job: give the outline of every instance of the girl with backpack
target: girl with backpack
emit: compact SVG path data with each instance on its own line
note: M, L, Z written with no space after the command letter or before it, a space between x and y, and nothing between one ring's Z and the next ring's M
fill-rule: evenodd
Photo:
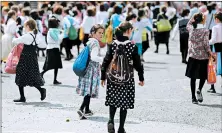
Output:
M80 108L77 112L81 120L83 119L87 119L86 116L94 115L93 114L93 113L89 108L90 100L91 96L93 98L98 98L100 79L100 62L102 62L102 57L98 56L100 47L99 42L100 40L101 42L104 32L104 28L102 25L99 24L95 25L91 28L88 42L86 44L90 49L90 60L85 74L84 77L79 77L78 86L76 90L79 95L84 96L83 102L80 107ZM85 112L84 110L85 108Z
M58 68L59 69L63 68L62 67L62 64L60 52L60 44L62 40L61 32L59 28L58 30L59 24L59 20L58 20L55 18L50 18L48 22L49 32L48 30L47 37L47 53L45 62L43 68L43 72L41 72L41 76L43 77L44 73L45 73L49 70L54 69L54 79L53 84L61 84L61 82L57 81Z
M39 43L39 36L37 35L37 31L36 22L32 19L29 20L24 23L24 27L26 31L27 34L24 34L23 36L16 38L13 39L12 43L14 44L18 44L23 43L24 45L24 47L21 54L20 59L16 68L16 72L15 83L18 85L20 94L20 98L13 101L16 102L26 102L26 99L24 95L24 88L25 86L29 86L33 87L33 86L38 89L41 95L41 100L44 100L46 97L46 89L40 87L44 85L44 81L40 74L39 69L38 60L36 51L37 47L37 45L41 45L43 44Z
M140 80L139 85L144 86L144 70L138 53L138 49L136 45L132 45L130 40L129 40L132 34L133 26L128 22L123 22L120 26L116 28L115 36L117 40L114 40L106 54L105 58L104 58L101 70L101 85L104 87L106 79L107 77L107 83L106 100L105 105L109 107L109 116L108 129L108 133L115 133L114 122L114 118L117 108L120 108L120 123L118 133L125 133L124 126L127 114L127 109L134 109L135 88L134 75L133 67L138 71L139 79ZM122 64L118 64L118 60L121 60Z

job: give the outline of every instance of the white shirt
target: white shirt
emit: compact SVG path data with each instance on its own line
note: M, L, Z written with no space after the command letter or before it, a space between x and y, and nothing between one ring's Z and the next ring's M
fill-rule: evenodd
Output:
M34 35L33 31L32 31L28 32L28 33L21 36L17 38L13 38L12 43L14 44L18 44L22 43L26 45L35 45L34 38L33 39L32 34L35 38L35 34ZM37 33L36 38L37 39L35 39L38 47L41 48L45 48L46 47L44 43L41 43L41 35L40 37ZM32 35L30 35L31 32ZM30 43L34 42L33 43L33 44Z
M63 33L60 33L59 35L59 39L60 40L56 41L51 37L49 31L47 34L47 49L59 48L60 50L60 45L62 41L63 37Z
M108 20L109 14L108 12L98 12L96 16L96 20L97 24L103 24Z
M43 28L42 23L40 20L36 20L37 27L39 32L42 33L43 32Z
M222 43L222 23L220 23L216 24L214 27L213 25L211 38L209 41L210 46L211 45L217 43Z
M99 54L100 48L99 41L97 39L93 38L89 38L89 42L88 40L87 44L90 48L91 52L90 51L91 60L95 62L97 62L101 64L103 60L103 57L100 57Z
M168 18L168 20L172 19L176 13L176 9L172 7L168 7L167 10L166 15Z
M84 33L85 34L90 34L90 31L92 27L96 24L96 18L94 17L90 17L86 16L85 18L84 16L83 23L81 25L82 29L83 27Z
M10 18L7 23L7 24L4 28L5 35L6 34L14 35L16 32L17 27L16 22L14 19Z
M135 29L133 33L133 41L136 43L142 43L142 33L144 29L146 29L150 31L152 30L152 25L149 20L150 19L144 18L142 18L139 22L135 22L133 25L134 29Z

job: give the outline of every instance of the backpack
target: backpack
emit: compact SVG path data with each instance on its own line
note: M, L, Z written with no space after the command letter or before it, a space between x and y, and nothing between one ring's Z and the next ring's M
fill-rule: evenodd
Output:
M189 35L189 32L186 27L189 20L190 19L182 19L184 20L180 20L179 23L179 29L180 35L183 35L181 36L185 35Z
M71 26L69 29L69 31L68 36L70 40L76 40L78 36L77 32L74 26L73 27L73 23L74 23L72 18L70 17L68 17L69 22L70 20Z
M42 18L42 22L43 30L42 34L45 35L47 35L48 31L48 29L45 23L46 19L47 21L47 16L45 14Z
M108 77L109 81L115 84L127 84L133 76L133 67L130 63L127 56L127 50L129 51L128 47L127 49L125 45L125 44L130 43L130 41L120 42L116 40L114 42L118 45L116 46L115 55L114 53L113 58L108 68L107 75L107 79Z
M106 43L111 44L113 40L113 32L112 21L110 21L110 23L108 27L105 32Z
M80 77L83 77L86 73L87 68L90 60L90 50L89 46L86 46L81 52L76 59L73 65L73 70L76 75Z

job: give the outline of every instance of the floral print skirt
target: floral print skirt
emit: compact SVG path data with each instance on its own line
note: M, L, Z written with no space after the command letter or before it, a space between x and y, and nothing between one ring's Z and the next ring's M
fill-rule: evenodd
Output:
M93 98L98 98L99 87L100 83L100 66L98 62L90 61L88 67L87 66L87 71L84 77L79 77L78 85L76 91L76 92L82 96L90 95Z

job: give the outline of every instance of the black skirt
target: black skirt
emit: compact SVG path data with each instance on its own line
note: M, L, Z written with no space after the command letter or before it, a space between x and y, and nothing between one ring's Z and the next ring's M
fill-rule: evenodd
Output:
M54 48L52 49L47 49L47 54L45 62L43 68L43 70L57 69L62 68L62 62L60 53L59 48Z
M186 73L185 75L190 78L197 79L207 79L208 75L208 61L209 61L208 59L202 60L195 59L190 57L188 61L187 67L186 69Z

